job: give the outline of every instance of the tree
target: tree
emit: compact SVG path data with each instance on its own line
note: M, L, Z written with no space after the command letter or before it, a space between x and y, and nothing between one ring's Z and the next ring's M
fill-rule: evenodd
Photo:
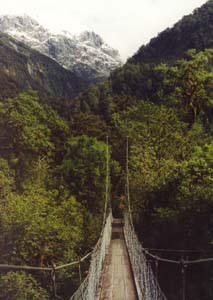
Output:
M204 109L210 102L209 88L213 85L213 78L212 69L209 70L209 65L213 58L213 51L207 50L202 52L196 53L196 50L190 50L187 54L189 59L181 60L177 63L178 68L177 81L177 85L175 90L175 94L178 99L183 103L185 109L191 116L192 122L194 122Z
M106 124L101 118L99 115L97 115L90 113L79 113L74 115L71 124L71 133L75 136L87 135L87 136L96 138L99 140L105 141L106 140L106 136L109 135L109 129Z
M1 276L0 281L0 300L48 300L49 298L47 292L38 284L33 276L25 273L23 272L10 272L5 275Z
M60 207L54 199L57 195L54 195L55 191L48 192L36 189L21 195L11 194L6 203L0 205L0 216L1 222L0 226L1 236L0 242L1 256L2 260L15 264L27 263L33 265L47 266L53 260L58 263L70 261L74 260L76 255L75 248L81 243L83 236L83 209L79 203L72 197L68 199L60 199Z
M5 159L1 158L0 159L0 202L6 198L11 191L14 185L14 171L9 167L8 163Z
M178 61L174 66L170 66L163 64L155 67L156 71L162 73L163 79L162 89L158 91L161 96L162 103L169 105L178 106L182 113L192 125L197 119L205 114L205 118L207 118L207 113L213 105L211 100L212 94L213 78L211 65L213 58L213 52L211 49L196 53L198 52L194 49L188 51L185 58Z
M82 203L91 211L95 213L99 212L103 207L103 202L105 190L106 156L106 147L105 143L97 141L96 138L89 137L85 135L74 137L69 139L66 144L66 153L62 164L59 168L59 172L63 177L72 194Z
M31 93L23 93L12 99L7 99L3 102L0 103L0 136L1 140L0 149L0 155L8 160L10 165L16 170L16 182L19 187L23 186L25 178L28 180L31 175L29 173L30 167L34 162L38 162L45 159L47 163L55 156L55 160L60 159L63 150L62 147L67 136L68 130L68 126L51 108L46 105L42 105L37 96L34 92Z

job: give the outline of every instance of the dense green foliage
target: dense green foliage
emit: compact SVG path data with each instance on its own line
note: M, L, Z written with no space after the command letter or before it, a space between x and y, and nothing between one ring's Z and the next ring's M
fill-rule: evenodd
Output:
M113 152L113 158L119 162L125 173L125 140L128 135L131 147L130 156L130 175L131 195L134 220L139 236L147 247L171 249L196 249L198 253L191 255L190 259L208 256L212 252L213 238L213 190L212 186L213 180L212 168L213 164L212 140L213 82L213 50L200 51L190 50L185 54L185 58L177 61L172 65L165 64L151 65L142 63L128 64L114 72L108 82L98 87L92 87L92 93L80 96L81 103L85 102L87 112L101 115L111 129L110 133ZM202 266L196 270L197 276L193 275L193 268L189 271L188 298L193 299L211 299L212 293L210 281L210 266ZM163 288L170 299L179 299L181 290L180 271L162 265L160 278ZM124 192L125 179L122 175L120 180L113 182L113 205L117 211L119 204L119 198ZM107 95L106 110L99 110L103 92ZM175 252L170 258L178 259L182 256ZM92 98L96 104L95 108L88 104L93 103ZM174 275L167 276L168 272Z
M213 49L201 50L197 43L202 40L203 34L194 45L185 43L183 29L201 28L207 23L211 26L212 0L174 27L172 35L183 38L183 47L175 48L172 59L166 51L162 57L167 57L169 62L159 63L149 64L151 57L147 61L135 56L131 62L113 72L109 80L98 85L93 85L73 103L66 99L61 103L55 98L40 97L34 92L22 93L12 98L6 98L0 102L0 263L47 266L53 263L57 265L72 261L83 255L92 248L99 235L102 223L105 192L106 154L106 135L109 136L111 147L111 199L115 215L121 215L120 200L125 193L125 152L126 136L129 136L130 152L129 164L130 172L130 188L134 223L139 237L146 247L172 249L192 249L199 252L186 253L189 259L196 259L210 256L213 250L213 147L212 139L213 129ZM5 300L52 299L52 286L48 274L35 273L9 272L0 274L0 299ZM207 264L188 268L187 273L187 299L200 300L209 300L213 298L212 283L212 266ZM168 299L179 300L181 295L181 269L171 266L160 264L159 280ZM71 268L57 273L58 292L63 299L67 299L78 285L78 270ZM172 252L161 255L174 259L181 259L181 254ZM206 34L206 46L211 45L211 29ZM192 46L196 48L181 54ZM171 35L168 31L161 36Z
M30 300L47 300L48 296L45 290L40 287L36 281L31 275L27 275L23 273L19 273L11 272L1 278L0 287L1 292L0 295L0 299L3 300L21 300L25 299Z
M15 98L9 98L0 103L0 135L1 139L0 150L0 239L1 263L24 265L47 266L54 263L58 265L73 261L90 250L94 245L101 230L105 194L106 144L91 136L82 135L81 129L77 135L76 128L63 119L47 104L43 104L35 92L21 93ZM11 299L35 299L39 297L43 299L50 298L52 292L49 274L37 274L36 278L21 273L14 276L10 274L2 275L1 282L3 290L8 289L8 300L10 299L10 291L15 293ZM62 270L58 276L60 283L57 290L62 290L62 296L70 296L74 289L79 283L76 272ZM37 288L38 284L41 288L41 295ZM6 294L0 294L4 298ZM75 137L71 131L75 132ZM46 292L42 292L45 287Z
M52 263L60 264L71 261L84 254L94 245L100 231L103 213L105 191L106 153L105 136L109 135L112 148L111 175L112 185L111 189L114 213L119 215L120 198L125 192L125 139L128 134L130 142L130 172L131 194L134 220L138 234L144 244L150 247L176 249L195 249L201 251L192 258L208 255L212 251L213 237L213 210L212 167L213 161L212 128L212 90L213 82L212 69L213 53L211 49L200 52L191 49L184 59L178 61L172 66L161 64L154 66L139 64L129 64L113 73L109 81L97 86L91 86L89 90L77 100L75 108L69 113L58 108L53 101L53 106L61 116L49 105L49 99L39 98L35 92L23 93L14 98L8 98L0 103L0 167L0 196L0 233L1 263L24 264L46 266ZM17 273L15 279L10 274L2 276L2 283L6 288L13 285L11 280L15 280L17 299L21 291L20 286L38 286L42 297L51 297L52 293L50 278L46 275L32 274L33 281L25 275ZM200 278L191 276L192 282L188 292L191 298L198 300L201 292L204 300L210 299L211 292L206 271L199 269ZM58 276L58 290L64 299L69 296L79 283L75 268L72 272L62 270ZM160 280L169 299L176 300L180 295L173 290L181 288L171 284L178 281L178 271L164 282L165 274L175 271L162 266ZM170 288L166 287L168 280L171 280ZM205 284L198 285L198 280Z

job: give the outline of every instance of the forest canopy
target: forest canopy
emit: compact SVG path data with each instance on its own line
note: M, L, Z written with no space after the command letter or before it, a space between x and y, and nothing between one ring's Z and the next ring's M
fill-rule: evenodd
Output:
M120 201L125 193L126 163L126 136L129 138L129 173L133 221L140 241L148 248L181 249L197 251L187 258L197 259L208 257L213 250L213 62L211 19L213 0L211 0L192 16L186 17L171 30L165 31L143 48L121 68L114 71L109 79L97 85L91 85L86 92L71 100L45 96L31 90L20 93L13 97L2 97L0 103L0 264L32 265L43 267L54 264L58 265L77 260L93 249L101 231L106 193L106 158L107 150L106 135L109 139L110 177L110 197L114 216L122 216L123 211ZM0 272L0 300L42 300L53 299L53 291L49 274L30 272ZM212 283L212 269L209 265L188 269L188 275L191 280L187 292L190 300L209 300L213 298ZM180 275L178 271L162 265L160 270L159 281L169 300L180 300ZM68 299L79 285L78 271L75 267L57 273L57 291L62 299ZM181 41L171 57L170 43L175 35ZM206 24L211 24L207 32L200 29L193 35L195 28L205 28ZM82 269L84 277L88 268L87 262ZM188 44L186 32L190 29L190 39ZM169 258L182 259L177 253ZM162 44L167 51L161 52Z

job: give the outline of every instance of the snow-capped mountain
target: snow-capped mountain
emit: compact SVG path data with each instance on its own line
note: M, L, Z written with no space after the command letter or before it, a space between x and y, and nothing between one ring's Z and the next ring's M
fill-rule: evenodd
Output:
M0 92L0 98L1 100L8 97L14 97L19 93L24 91L33 90L38 91L40 95L44 95L58 98L74 99L76 97L82 92L86 90L88 86L87 82L80 78L70 70L66 69L49 57L35 50L23 43L4 33L0 32L0 83L1 87Z
M23 42L29 46L50 57L55 60L64 67L71 70L77 74L90 82L100 80L109 76L110 72L122 64L122 62L118 51L107 45L100 36L93 32L87 31L84 32L79 35L72 35L70 32L64 31L59 34L53 33L42 26L38 22L26 15L19 16L9 15L0 16L0 31L8 34L18 40Z

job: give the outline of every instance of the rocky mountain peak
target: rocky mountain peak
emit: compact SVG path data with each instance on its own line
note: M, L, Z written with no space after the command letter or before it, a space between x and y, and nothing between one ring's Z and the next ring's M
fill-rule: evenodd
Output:
M64 67L72 71L85 80L85 79L89 82L95 82L107 78L112 70L122 65L122 63L119 52L108 45L104 41L99 35L92 31L85 31L78 35L77 36L67 31L63 31L59 34L54 33L40 25L37 21L26 15L20 15L10 16L6 15L4 16L0 16L0 31L1 31L10 35L14 38L22 42L55 60Z
M97 34L95 32L91 31L85 31L79 35L79 40L82 42L87 42L87 43L92 45L92 46L100 48L104 43L103 39Z
M23 14L25 15L4 15L0 16L1 31L4 31L9 29L10 27L10 30L23 30L30 31L34 30L36 26L39 27L41 27L37 21L27 15Z

